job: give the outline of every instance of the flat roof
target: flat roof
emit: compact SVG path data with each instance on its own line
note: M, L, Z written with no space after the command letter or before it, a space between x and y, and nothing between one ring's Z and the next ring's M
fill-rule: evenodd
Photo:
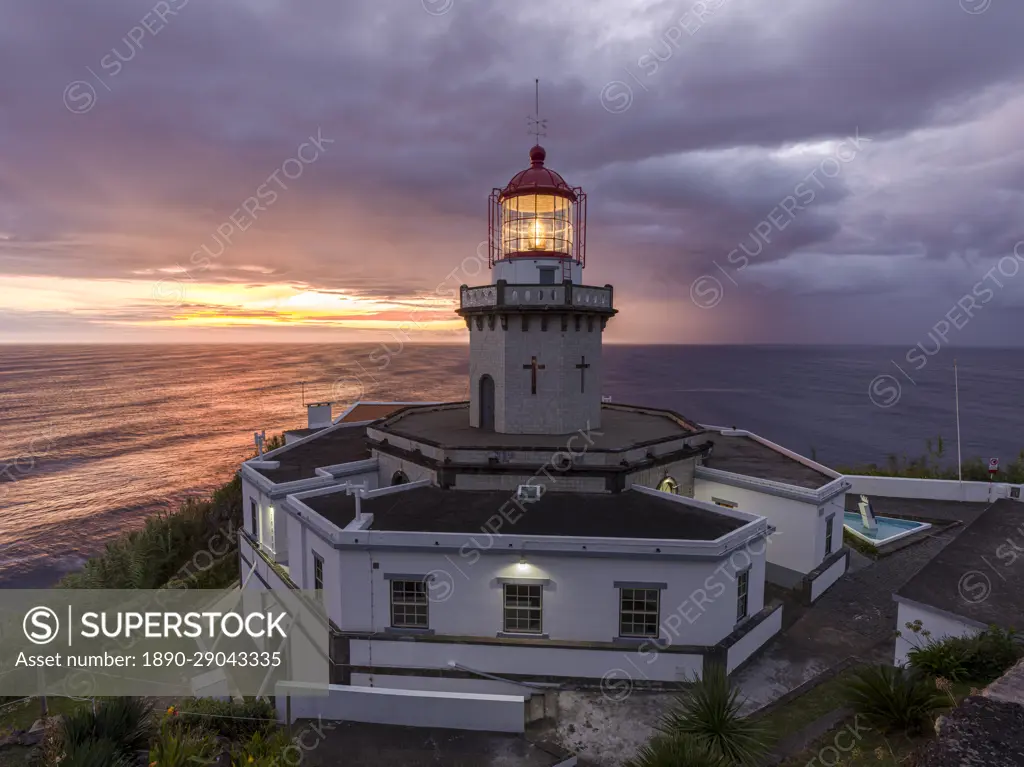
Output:
M745 521L669 499L631 490L615 494L547 492L538 501L524 505L525 513L509 505L506 510L516 521L512 524L506 520L501 533L520 535L693 540L707 541L714 540L743 526ZM477 533L515 496L513 491L471 491L424 486L360 501L362 512L374 514L371 530L412 532ZM303 498L305 504L340 527L347 526L355 517L355 498L342 491Z
M336 419L335 423L351 423L376 420L390 415L396 411L415 403L385 402L357 402L341 416Z
M367 459L371 457L371 453L367 445L365 427L340 427L321 432L307 442L293 444L282 449L267 460L280 462L280 467L276 469L255 468L260 474L275 483L282 483L315 477L317 468Z
M817 489L835 480L836 478L810 467L747 436L741 435L724 435L720 433L710 432L707 437L715 444L711 456L703 462L709 468L767 480L772 480L808 489Z
M564 448L566 435L518 434L503 434L471 427L469 421L469 403L450 403L441 405L410 407L374 427L421 442L453 448ZM588 449L605 451L624 450L636 446L690 436L704 431L700 426L671 411L616 404L602 406L600 427L595 427L588 433L593 442Z
M900 597L970 619L984 625L998 625L1005 628L1024 628L1024 590L1020 585L1021 574L1024 570L1024 555L1013 549L1012 542L1024 542L1024 505L1010 499L1000 499L983 511L896 593Z

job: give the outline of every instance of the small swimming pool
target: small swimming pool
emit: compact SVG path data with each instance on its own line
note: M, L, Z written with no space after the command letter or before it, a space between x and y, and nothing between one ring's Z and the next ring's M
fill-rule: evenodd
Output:
M861 516L858 512L844 511L844 527L860 538L875 546L886 544L913 534L931 528L930 524L879 516L875 516L876 530L871 532L863 526Z

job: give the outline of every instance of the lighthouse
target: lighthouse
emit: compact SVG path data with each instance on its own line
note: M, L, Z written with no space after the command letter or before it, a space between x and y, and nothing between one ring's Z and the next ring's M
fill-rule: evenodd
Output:
M602 336L608 319L614 315L612 286L585 286L586 195L580 187L571 187L560 174L545 166L546 150L538 144L529 151L530 166L514 175L504 187L493 189L489 199L488 232L488 263L493 278L488 286L462 286L459 314L465 319L470 333L470 426L503 434L564 434L601 426Z

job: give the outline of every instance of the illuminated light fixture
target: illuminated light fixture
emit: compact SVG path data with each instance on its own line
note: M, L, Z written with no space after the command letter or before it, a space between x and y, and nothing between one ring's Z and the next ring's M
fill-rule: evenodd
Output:
M525 554L521 554L520 559L516 567L521 571L529 569L530 566L528 562L526 561Z

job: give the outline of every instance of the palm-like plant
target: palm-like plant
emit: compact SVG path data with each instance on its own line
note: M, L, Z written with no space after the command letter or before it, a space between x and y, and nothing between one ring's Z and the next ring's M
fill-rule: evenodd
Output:
M682 735L675 737L663 735L654 739L639 751L635 757L627 762L625 767L732 767L731 763L720 754L716 752L706 743L696 738Z
M657 728L669 737L688 736L706 745L713 753L722 757L731 765L747 765L756 763L769 750L770 738L763 724L739 716L743 701L739 697L738 691L730 686L725 669L719 665L706 670L702 678L690 680L687 687L677 700L673 709L662 719Z
M859 670L847 685L846 694L851 706L871 725L885 731L900 730L910 733L920 732L929 721L934 712L949 705L949 699L941 692L934 679L916 669L891 666L882 664Z

